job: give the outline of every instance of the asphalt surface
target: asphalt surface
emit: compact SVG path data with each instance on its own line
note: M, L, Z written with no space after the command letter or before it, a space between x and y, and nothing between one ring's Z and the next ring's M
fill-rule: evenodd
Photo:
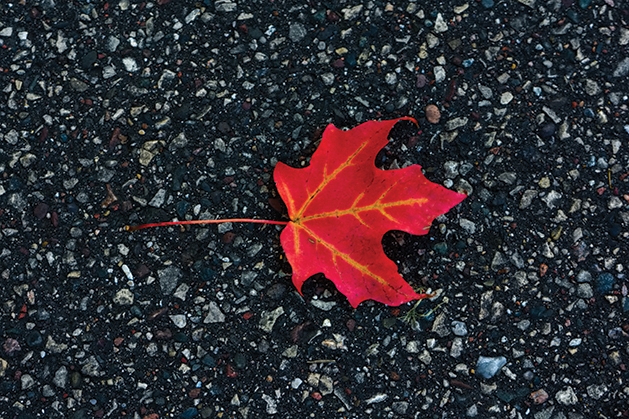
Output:
M629 329L626 267L629 188L629 8L625 1L607 0L385 2L211 1L21 1L0 3L0 418L256 418L260 417L393 418L612 418L629 416ZM330 282L319 275L306 283L303 297L294 290L279 241L280 226L244 224L124 231L124 225L170 220L241 217L286 220L286 213L271 178L278 161L297 167L306 166L328 123L347 129L367 120L415 116L420 128L402 121L375 163L385 169L421 164L430 180L470 195L463 203L435 221L429 235L416 237L394 231L383 238L383 246L411 286L438 294L432 301L393 307L365 301L355 311Z

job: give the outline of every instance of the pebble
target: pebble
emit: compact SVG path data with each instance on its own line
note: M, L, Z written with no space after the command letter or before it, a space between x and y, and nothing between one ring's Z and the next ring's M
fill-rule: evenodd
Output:
M510 103L513 99L514 97L512 93L508 92L504 92L501 96L500 98L500 102L502 105L506 105Z
M65 366L61 366L55 373L53 380L53 384L60 388L66 388L66 387L68 383L68 371L66 367Z
M159 282L161 289L163 295L170 295L174 291L177 286L179 279L183 276L182 272L178 267L170 266L166 268L158 271Z
M438 13L436 19L435 18L434 28L435 32L440 33L446 32L448 29L447 23L445 22L441 13Z
M594 294L592 286L588 283L579 283L577 287L577 296L584 299L588 299L593 298Z
M137 72L139 69L139 67L135 59L134 59L130 57L124 57L122 61L126 71L131 72Z
M176 327L181 328L185 328L187 324L187 320L185 315L181 314L176 314L178 315L171 315L169 316L171 320Z
M465 323L460 321L453 321L452 324L452 330L455 336L466 336L468 333L467 327Z
M476 368L476 374L485 379L489 379L496 375L502 368L507 363L507 359L503 356L495 357L490 357L480 356L477 361Z
M29 374L24 374L20 377L21 385L21 389L24 390L29 389L35 385L36 383L33 377Z
M435 78L435 83L439 83L443 82L446 78L446 72L443 66L436 66L434 68L433 66L433 71Z
M128 305L132 305L134 301L134 294L128 289L120 289L115 295L113 299L113 302L118 305L122 305L124 306Z
M289 30L289 37L292 41L296 43L301 41L307 34L306 28L303 24L296 22L294 22L290 25Z
M258 325L260 329L261 329L265 332L270 333L279 317L284 314L284 308L281 306L271 311L264 311L261 313L261 317Z
M574 391L574 389L570 386L556 392L555 397L558 403L568 406L569 405L573 405L577 404L578 400L577 396Z
M539 405L544 403L548 400L549 396L547 392L543 389L539 389L531 393L530 396L534 404Z
M204 319L202 323L208 324L217 323L221 323L225 322L226 317L225 316L218 306L216 302L210 301L207 306L208 310L208 313Z
M462 338L458 337L457 337L452 340L452 343L450 349L450 356L454 358L456 358L460 357L463 351L463 342Z
M425 111L427 121L431 123L432 124L436 124L440 123L441 113L437 106L433 104L431 104L426 106Z
M586 389L588 396L595 400L599 400L600 399L607 393L608 389L606 385L604 384L592 384L586 387Z

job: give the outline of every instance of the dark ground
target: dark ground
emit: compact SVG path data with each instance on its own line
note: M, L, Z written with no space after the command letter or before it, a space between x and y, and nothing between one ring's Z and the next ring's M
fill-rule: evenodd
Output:
M257 418L276 413L278 417L553 418L629 417L629 331L627 287L629 160L628 138L629 6L620 0L560 0L400 2L300 1L98 1L24 0L0 4L0 272L0 418ZM354 311L329 281L319 278L307 283L303 299L295 292L279 241L279 227L246 225L154 229L133 233L121 231L125 224L174 219L252 217L282 220L285 216L271 178L275 163L306 164L328 122L348 128L370 119L387 119L407 115L418 118L421 132L408 123L398 124L378 164L385 168L419 163L431 180L471 194L466 201L435 222L429 236L386 235L385 248L411 285L440 292L438 299L419 305L417 323L401 321L413 304L395 308L367 302ZM477 366L478 357L505 357L506 365L496 375ZM430 103L442 110L440 123L428 124L423 110Z

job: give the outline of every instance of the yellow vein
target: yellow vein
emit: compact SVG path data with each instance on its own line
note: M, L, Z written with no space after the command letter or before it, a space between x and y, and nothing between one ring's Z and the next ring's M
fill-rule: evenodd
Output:
M348 167L352 165L352 162L356 157L366 146L366 142L363 142L357 150L349 156L347 160L336 168L331 174L327 175L325 172L327 172L327 165L324 167L324 176L322 181L319 185L315 190L308 198L300 209L295 216L295 220L300 219L309 206L313 200L328 184L332 180L343 170Z
M340 217L346 215L354 215L362 224L367 225L359 218L359 213L369 211L377 210L384 216L391 221L396 222L396 220L386 212L386 209L392 207L417 205L421 205L427 202L427 198L418 198L386 203L379 203L380 199L375 203L360 207L351 207L347 209L330 211L311 215L301 218L301 223L305 223L305 222L318 219L332 217Z
M339 257L351 266L360 272L374 279L381 284L392 288L386 279L370 271L366 265L361 264L345 253L340 251L313 232L313 231L302 224L299 224L298 227L302 228L304 231L315 239L317 243L327 248L332 254L333 262L337 256ZM338 272L338 265L337 270Z

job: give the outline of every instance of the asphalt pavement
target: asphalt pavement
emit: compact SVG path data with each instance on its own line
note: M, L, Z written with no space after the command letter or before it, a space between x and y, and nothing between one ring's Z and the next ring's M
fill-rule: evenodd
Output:
M344 1L16 0L0 5L0 418L308 418L510 418L563 419L629 417L629 306L627 273L629 206L629 5L621 0ZM427 236L387 232L382 246L413 288L436 294L431 300L394 307L368 301L354 309L324 276L314 276L298 294L278 238L283 226L234 223L124 231L125 225L174 220L253 218L288 221L271 174L278 161L294 167L306 167L328 124L351 129L364 121L413 116L420 125L400 121L375 163L384 170L421 164L428 179L469 197L435 222Z

